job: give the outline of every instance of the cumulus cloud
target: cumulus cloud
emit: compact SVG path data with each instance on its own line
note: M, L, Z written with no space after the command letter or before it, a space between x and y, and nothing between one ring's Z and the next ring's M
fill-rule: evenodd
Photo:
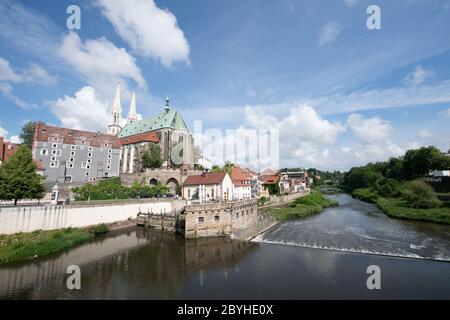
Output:
M425 69L421 66L416 66L414 71L411 73L406 77L404 79L406 82L411 84L416 85L422 84L425 80L433 75L433 72L429 70Z
M1 57L0 58L0 93L8 100L12 102L17 106L21 108L27 108L28 104L25 102L14 93L14 88L11 83L15 84L22 83L31 83L42 84L47 85L56 83L56 78L52 76L43 68L33 63L30 67L20 70L16 70L11 66L9 61Z
M319 35L319 46L324 46L329 44L333 42L338 37L342 30L342 26L337 22L331 21L323 26L320 30Z
M361 142L368 143L372 143L386 140L390 138L392 131L392 127L390 123L381 119L377 117L371 118L365 118L358 114L352 114L347 118L347 123L348 127L352 130L355 135Z
M76 33L70 32L65 36L59 49L59 54L77 71L86 77L87 81L93 86L100 81L107 81L111 87L112 79L133 79L138 85L145 87L146 83L139 68L136 64L135 59L123 48L118 48L111 42L104 37L97 39L88 39L84 43Z
M126 42L139 54L143 56L158 59L164 66L169 67L176 62L182 61L189 62L189 45L182 30L178 26L176 17L171 12L166 9L158 8L153 0L142 0L138 1L120 0L96 0L101 9L103 14L112 24L117 32L122 38Z
M0 137L2 137L6 140L4 141L9 141L9 142L17 144L21 144L22 142L19 136L15 135L9 136L9 131L2 127L0 127Z
M351 7L355 5L358 1L359 0L345 0L346 5L349 7Z
M444 116L447 116L445 117L450 118L450 108L444 111Z
M65 96L57 101L46 102L51 107L51 111L60 122L63 127L84 130L104 132L109 120L108 105L100 100L99 99L94 88L87 86L79 90L73 97L69 96Z
M28 68L19 72L15 70L11 67L10 62L0 56L0 80L5 81L17 83L32 82L40 84L56 84L56 78L50 75L45 69L38 65L33 64Z
M432 137L432 133L430 131L426 130L421 130L418 132L418 136L422 138L427 138Z
M14 94L14 90L12 86L8 83L4 82L0 82L0 93L8 100L12 102L17 106L21 108L26 109L29 105L24 101Z

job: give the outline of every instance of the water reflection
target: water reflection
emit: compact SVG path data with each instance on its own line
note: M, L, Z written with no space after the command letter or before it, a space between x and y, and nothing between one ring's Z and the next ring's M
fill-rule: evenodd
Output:
M258 244L231 240L223 238L202 239L186 241L175 234L139 228L135 231L116 234L78 247L58 255L24 264L12 265L0 268L0 298L45 299L69 299L73 298L92 299L172 299L179 296L187 281L193 273L202 275L198 285L204 286L204 271L221 270L225 279L228 275L228 269L232 269L244 257L257 248ZM66 267L74 264L80 266L82 274L81 290L70 291L66 289Z

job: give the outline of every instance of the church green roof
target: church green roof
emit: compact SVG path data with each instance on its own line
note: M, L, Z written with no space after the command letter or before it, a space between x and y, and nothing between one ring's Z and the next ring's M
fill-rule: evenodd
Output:
M135 135L162 129L166 128L189 131L187 126L181 115L178 111L174 110L167 110L157 116L151 118L129 123L121 130L118 137L120 138L124 138Z

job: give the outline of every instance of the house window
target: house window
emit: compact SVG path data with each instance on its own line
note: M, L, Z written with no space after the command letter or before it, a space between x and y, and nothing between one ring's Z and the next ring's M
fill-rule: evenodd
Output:
M92 159L87 159L87 163L90 164L92 161Z
M87 170L90 170L91 168L90 164L89 166L88 164L86 167Z
M74 164L72 163L67 163L67 168L74 168Z
M54 149L58 147L58 144L57 143L53 143L52 148L54 148Z
M216 221L216 222L220 221L220 216L214 216L214 221Z
M87 157L91 158L92 157L92 153L90 151L87 155Z
M54 137L54 141L58 142L56 141L58 141L58 137Z
M212 188L211 191L211 197L214 198L214 188Z
M74 162L74 158L72 157L73 158L69 158L69 162L73 163Z
M192 190L188 189L188 198L192 197L191 196L191 191Z
M72 151L70 152L70 156L73 156L71 157L75 156L76 152L75 154L75 151Z
M111 154L112 153L112 149L109 149L108 152L109 153Z
M71 145L71 150L76 150L76 145Z
M56 161L56 156L52 156L51 159L51 161Z
M65 179L65 183L71 183L72 181L72 176L66 176Z
M107 170L111 170L111 166L107 166L106 168Z
M90 172L86 172L85 174L87 177L90 176Z
M112 159L112 155L110 153L108 156L108 159Z
M92 152L93 151L93 147L89 147L88 150L88 151Z
M53 161L55 162L50 162L50 168L58 168L59 166L59 161Z
M82 162L81 164L81 168L84 169L86 168L86 162Z
M41 148L40 155L48 155L48 150L44 148L42 150Z
M204 223L204 217L199 217L198 219L198 223Z
M113 162L111 160L107 160L107 164L111 164Z

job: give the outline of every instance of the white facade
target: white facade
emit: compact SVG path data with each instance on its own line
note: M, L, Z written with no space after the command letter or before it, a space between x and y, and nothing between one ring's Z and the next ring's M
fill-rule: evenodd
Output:
M201 203L213 201L231 201L236 199L235 197L234 186L231 179L227 173L221 183L213 184L204 184L183 186L183 198L187 200L197 200Z
M450 175L450 170L439 171L437 170L433 172L433 177L449 177Z
M244 199L248 199L252 198L252 186L250 182L248 185L242 185L242 184L234 186L234 198L239 200Z

